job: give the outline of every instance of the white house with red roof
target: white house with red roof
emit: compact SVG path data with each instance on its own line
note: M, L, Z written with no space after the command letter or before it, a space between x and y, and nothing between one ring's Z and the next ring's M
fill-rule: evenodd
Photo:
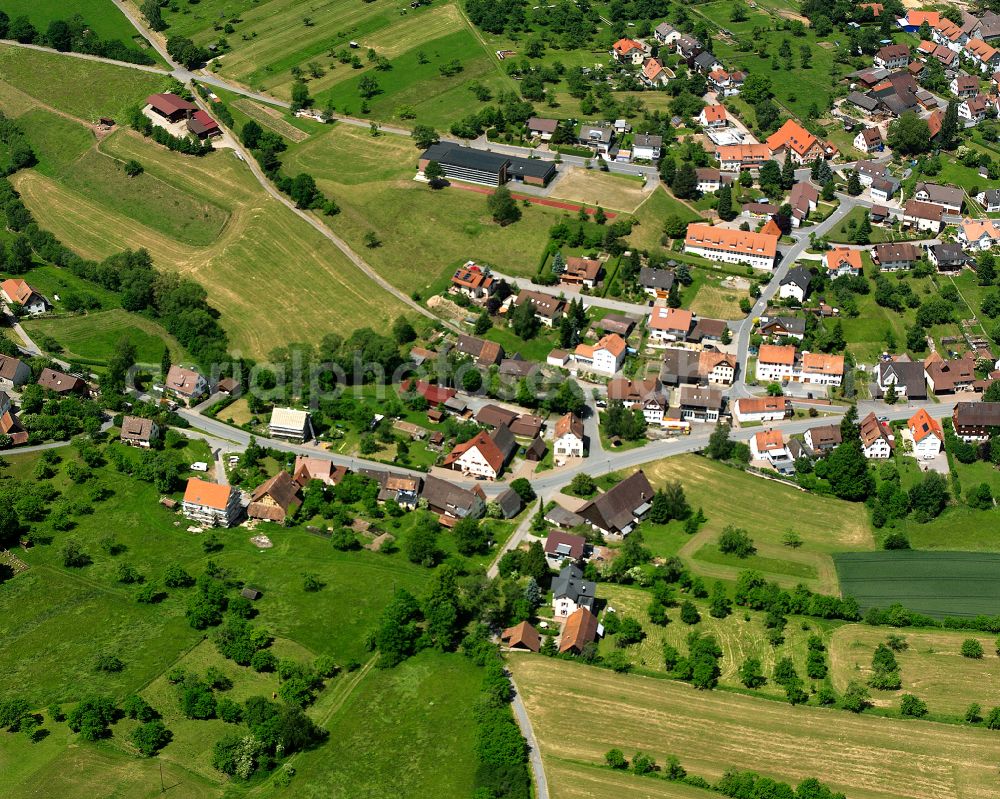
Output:
M0 283L0 294L7 302L19 304L26 313L33 316L45 313L52 309L51 303L40 293L34 289L22 279L8 279Z
M862 270L861 251L847 248L835 248L823 253L823 264L830 279L834 279L843 276L853 276L860 275Z
M759 349L757 359L755 377L760 382L778 382L790 380L794 371L796 352L795 346L762 345Z
M624 360L627 350L627 344L622 337L613 333L604 335L595 345L581 344L577 346L574 355L577 366L583 369L610 376L619 371Z
M692 328L693 315L691 311L685 309L664 307L660 306L653 309L649 318L650 340L657 343L678 342L685 341Z
M706 105L697 119L702 127L709 129L723 128L727 126L729 122L726 110L724 106L720 104Z
M641 65L649 53L649 49L644 43L628 38L622 38L615 42L611 50L611 55L618 63L629 63L637 66Z
M939 455L944 445L944 436L942 427L939 421L930 416L925 409L921 408L908 420L907 425L913 444L913 455L919 459L931 459Z
M443 467L461 471L464 474L494 480L498 477L518 445L507 425L500 425L490 434L482 431L468 441L457 445L453 449L446 457L443 463Z
M240 492L230 485L218 484L195 478L190 478L187 484L182 505L182 512L187 518L209 526L229 527L233 525L241 512Z

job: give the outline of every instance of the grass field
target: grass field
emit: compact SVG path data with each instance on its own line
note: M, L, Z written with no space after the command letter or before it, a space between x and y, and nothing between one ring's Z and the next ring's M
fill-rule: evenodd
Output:
M928 722L854 716L843 711L800 707L717 691L701 692L675 682L646 677L621 675L575 663L529 655L511 655L508 661L529 714L545 764L576 763L596 766L611 747L620 747L629 758L638 749L662 762L673 753L690 773L715 781L728 769L746 769L793 785L807 777L816 777L854 799L983 799L1000 796L996 780L995 734L989 731ZM623 793L603 787L586 796L689 797L668 783L646 778L647 786L608 771L605 780L622 779ZM552 799L580 796L568 779L553 782ZM566 735L567 708L572 708L573 728L587 731L586 735Z
M121 119L128 108L152 93L163 91L169 84L170 78L143 71L21 48L0 45L0 78L45 104L88 122L95 122L100 115Z
M159 58L155 51L141 37L135 28L113 3L109 3L104 0L74 0L69 6L62 0L4 0L4 10L11 19L25 15L42 34L53 20L67 20L78 14L85 20L89 29L102 40L117 40L131 46L144 46L149 55L159 62Z
M92 130L56 113L40 108L36 108L19 115L0 98L0 105L6 113L17 116L17 120L27 135L38 160L35 167L39 172L51 176L56 176L70 167L95 146L95 138Z
M86 196L59 182L31 171L19 173L14 183L41 224L86 257L100 259L127 247L147 247L158 267L191 275L206 288L211 303L220 310L233 347L259 357L289 339L288 318L299 321L300 340L318 341L328 331L347 333L360 326L395 315L399 306L390 296L370 284L331 243L264 192L244 166L225 150L200 159L179 156L128 132L118 132L101 143L103 151L120 160L138 159L150 179L172 191L225 209L231 216L220 236L207 247L195 247L172 238L134 218L156 210L149 204L134 210L123 208L115 196Z
M856 227L860 223L866 210L864 206L855 206L843 219L840 225L829 232L826 237L831 242L850 243L852 230L848 223L854 222ZM916 237L907 233L897 232L880 225L874 225L870 237L870 243L875 244L896 241L905 241L912 240Z
M855 597L863 610L872 607L886 607L895 601L909 609L934 616L973 616L979 614L1000 615L1000 555L968 552L934 552L913 550L844 554L835 555L835 560L843 594Z
M240 111L263 126L296 143L303 141L308 138L308 134L286 121L281 114L267 106L262 105L244 97L235 101L233 105Z
M809 630L802 630L801 618L791 618L784 632L786 641L775 648L767 639L763 613L736 608L733 614L724 619L710 617L708 601L693 599L703 620L697 626L690 626L681 622L679 608L671 608L668 613L670 623L663 628L648 622L647 609L651 596L647 591L601 583L597 594L618 612L640 621L646 636L643 641L624 650L636 666L649 671L665 673L662 654L664 643L669 643L684 653L688 634L693 629L714 635L723 651L723 657L720 663L720 683L735 688L743 688L738 676L738 669L747 657L760 658L763 673L770 678L777 660L783 657L791 657L799 674L809 684L806 674L807 638L813 634L825 635L823 623L813 619L808 620ZM758 692L784 699L784 689L769 680ZM600 650L605 655L615 650L615 635L601 641ZM743 615L751 616L748 622Z
M636 211L633 215L638 222L628 240L632 244L640 249L653 250L659 248L663 233L663 225L669 215L676 215L687 221L694 221L700 217L697 211L668 194L665 188L657 188Z
M137 362L158 365L165 345L170 347L172 362L178 363L184 360L183 350L175 339L156 323L144 317L114 308L104 311L94 312L78 316L29 320L24 321L25 329L30 336L41 333L57 341L63 348L62 357L72 360L81 359L88 361L105 362L121 339L125 338L136 347Z
M746 315L741 311L739 304L740 299L748 296L748 291L728 287L723 284L723 279L717 273L704 270L704 278L700 283L694 296L690 299L683 295L682 306L688 308L698 315L710 318L723 319L740 319ZM690 293L690 286L684 292Z
M312 135L307 142L291 147L285 158L288 172L304 171L314 175L320 187L339 202L342 211L331 223L335 231L355 247L386 279L407 292L424 291L439 281L453 265L470 259L493 263L500 271L517 276L535 275L550 227L571 214L535 204L522 208L523 219L504 229L491 222L484 195L454 187L435 191L413 181L419 152L410 139L386 134L372 139L365 130L339 125ZM378 248L366 249L362 238L373 229L382 241Z
M987 708L995 704L995 694L992 688L1000 677L1000 659L995 654L995 637L958 632L901 630L896 632L902 634L909 646L906 650L896 654L903 686L900 691L871 691L876 706L897 706L902 692L914 693L926 702L931 713L961 717L971 702L976 701ZM829 649L831 675L835 689L841 693L851 679L867 680L871 674L872 654L879 643L884 643L887 630L870 628L859 625L845 625L834 631ZM983 659L969 659L960 654L961 643L968 638L977 638L986 653Z
M708 577L731 580L744 568L760 568L768 578L790 585L800 581L827 592L837 592L837 581L829 554L870 549L874 546L866 513L863 507L807 493L724 466L703 457L684 455L646 465L644 469L654 488L672 480L680 481L692 509L703 508L708 520L694 537L685 536L680 521L664 526L642 525L647 543L658 556L678 554L691 561L695 571ZM757 558L745 560L719 553L714 544L722 530L729 524L746 529L758 550ZM787 529L796 532L802 539L802 546L795 550L783 545L782 539Z

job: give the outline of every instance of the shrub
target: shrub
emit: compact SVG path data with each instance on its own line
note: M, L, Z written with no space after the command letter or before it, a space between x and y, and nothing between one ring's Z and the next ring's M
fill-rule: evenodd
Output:
M756 549L752 540L746 531L728 524L720 536L718 542L718 549L725 554L732 554L742 559L755 555Z
M924 716L928 713L927 704L914 695L910 694L905 694L901 697L900 708L900 714L905 717L919 718Z
M982 645L977 639L970 638L963 641L960 650L963 657L974 659L982 659L984 652Z

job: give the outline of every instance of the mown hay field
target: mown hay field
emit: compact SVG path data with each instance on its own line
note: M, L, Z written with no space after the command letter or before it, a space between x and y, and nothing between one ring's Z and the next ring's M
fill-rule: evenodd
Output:
M955 616L1000 615L1000 554L965 552L950 552L909 550L838 554L835 559L843 594L854 596L863 610L873 607L886 608L895 601L914 611L938 617Z
M854 799L988 799L1000 796L1000 787L996 780L996 734L992 731L931 722L854 715L840 710L793 706L720 691L700 691L673 681L616 673L576 663L532 655L510 655L509 664L532 723L544 762L567 760L597 765L611 747L619 747L629 757L639 749L662 763L672 753L690 773L715 781L728 769L750 770L793 785L812 776ZM677 797L671 786L652 779L645 793L636 793L633 782L626 796ZM558 781L553 783L552 799L574 797L571 788L564 792Z
M1000 682L1000 658L996 653L996 637L964 632L875 628L852 624L840 627L832 635L829 650L832 680L836 690L841 693L851 680L867 680L871 675L872 654L879 643L884 643L888 632L899 635L906 639L907 648L895 655L900 668L902 687L899 691L871 691L875 705L898 707L900 694L906 692L915 694L926 702L930 713L961 716L973 700L988 709L997 704L996 687ZM986 654L980 659L962 657L960 652L963 641L970 638L978 640Z

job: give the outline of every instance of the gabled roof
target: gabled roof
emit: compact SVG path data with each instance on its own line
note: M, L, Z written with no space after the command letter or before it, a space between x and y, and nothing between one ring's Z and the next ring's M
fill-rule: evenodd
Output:
M686 334L690 331L693 317L692 312L686 309L658 307L653 309L649 321L649 327L654 330L662 330Z
M833 376L843 375L844 369L844 356L838 355L812 352L803 353L802 360L802 372L812 374L821 374Z
M10 381L12 382L21 366L27 368L27 365L22 361L16 358L2 354L0 354L0 378Z
M122 422L120 435L123 440L147 442L151 439L154 422L146 418L134 416L124 416Z
M560 652L565 652L570 650L581 651L586 644L596 640L598 627L598 620L587 608L581 607L568 618L564 625L559 647Z
M777 364L786 365L790 366L794 365L796 353L796 347L791 345L773 345L765 344L760 346L757 358L758 363Z
M789 285L794 285L804 290L807 290L812 280L810 271L802 267L793 267L780 282L780 286Z
M578 513L600 529L612 533L618 533L632 527L635 511L651 501L654 493L652 487L642 470L639 470L578 510Z
M817 138L794 120L789 119L773 134L766 140L766 144L772 153L786 147L790 148L801 157L806 155L817 143Z
M568 434L571 434L582 440L584 435L584 426L582 420L573 413L567 413L556 422L554 429L554 438L558 439Z
M688 225L685 246L714 249L739 255L774 258L777 252L778 236L749 231L733 230L700 223L692 223Z
M529 622L525 620L514 626L504 630L501 635L501 640L507 644L510 648L523 648L533 652L539 652L541 645L541 638L538 632Z
M592 607L596 594L596 582L583 579L583 572L574 564L566 564L560 571L557 577L553 579L551 587L554 600L568 596L575 604Z
M586 541L585 537L558 530L553 530L548 533L544 546L545 553L549 555L569 558L574 561L578 561L583 557Z
M681 387L679 402L681 408L695 408L709 410L721 410L723 403L723 396L721 391L697 386L687 385Z
M756 448L758 452L767 452L785 449L785 442L781 430L770 430L756 433L754 437Z
M159 112L166 115L170 115L182 111L186 112L197 110L197 106L172 93L161 93L148 96L146 102Z
M814 449L824 446L835 446L842 443L842 434L839 425L832 424L810 428L808 432L812 441Z
M200 374L196 370L187 368L177 365L172 365L169 370L165 382L165 387L179 394L186 395L192 394L197 390L198 382L202 379Z
M502 425L509 425L518 417L519 413L494 404L488 404L481 407L475 418L478 423L491 427L498 427Z
M911 199L907 201L904 207L904 216L912 217L916 219L922 219L930 221L941 222L944 214L944 207L931 203Z
M925 409L921 408L908 420L907 424L915 443L919 443L932 434L943 443L944 439L943 432L940 422L929 415Z
M911 243L889 243L876 245L874 249L874 255L879 264L905 261L912 262L917 260L921 257L921 252L916 246Z
M469 441L456 445L446 457L443 465L447 467L459 460L461 456L475 448L495 472L499 473L506 462L507 455L494 439L484 431L481 431ZM504 448L509 450L506 439L509 435L510 442L516 444L508 427L501 425L496 432L505 431L507 435L503 437Z
M553 318L561 314L565 304L564 300L539 292L524 289L519 292L515 301L515 305L519 306L526 302L531 301L534 306L535 314L548 318Z
M248 513L253 518L268 518L274 521L282 521L287 513L301 504L298 494L298 485L286 471L281 470L273 477L263 483L253 492ZM261 502L265 497L270 498L279 508L265 505ZM273 512L280 508L280 513Z
M864 447L869 447L880 439L891 445L887 431L883 423L879 421L874 412L871 412L859 422L859 431L861 440Z
M558 120L545 118L530 117L527 122L527 126L528 130L535 130L548 133L554 133L558 126Z
M852 270L858 272L862 269L861 251L847 248L835 248L828 251L824 254L824 258L828 271L837 271L843 266L847 266Z
M42 387L60 394L70 392L74 392L83 393L87 391L87 384L81 378L48 368L42 370L37 382Z
M225 510L229 503L231 495L234 489L228 485L214 483L193 477L188 480L183 502L219 510Z
M720 104L712 104L704 107L702 113L707 123L723 121L727 121L727 115L725 107Z
M645 288L657 288L668 291L674 283L675 275L672 270L662 269L657 269L649 267L642 267L639 274L638 281L641 286Z
M791 401L784 397L755 397L753 398L741 398L736 401L736 409L738 414L743 415L763 413L768 413L787 412Z
M628 55L635 51L645 52L645 48L640 42L627 38L621 38L613 44L613 49L617 55Z
M22 279L7 279L0 284L0 288L12 301L22 305L28 305L33 296L40 298L47 303L44 297Z

